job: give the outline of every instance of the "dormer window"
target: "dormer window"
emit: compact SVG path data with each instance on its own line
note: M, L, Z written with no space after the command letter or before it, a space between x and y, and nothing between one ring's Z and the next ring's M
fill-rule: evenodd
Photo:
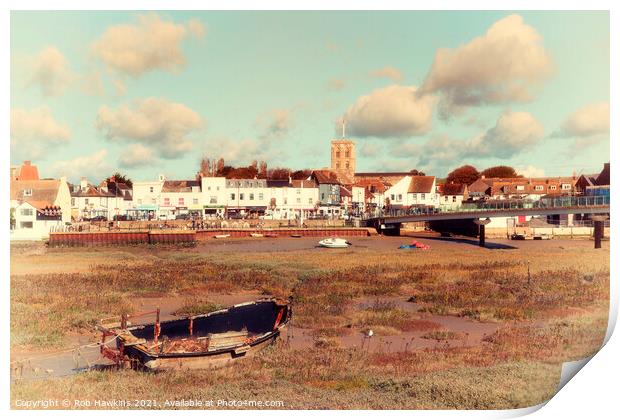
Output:
M28 197L32 196L32 189L26 189L23 191L23 195Z

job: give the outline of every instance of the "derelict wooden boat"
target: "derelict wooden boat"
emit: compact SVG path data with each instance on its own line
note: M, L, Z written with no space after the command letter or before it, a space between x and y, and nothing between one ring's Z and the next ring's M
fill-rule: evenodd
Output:
M129 326L127 316L123 317L120 324L110 326L100 325L99 329L103 332L101 354L121 365L129 365L136 368L145 368L153 370L184 369L196 369L218 367L256 352L274 342L291 319L291 309L288 301L271 298L238 304L229 308L201 315L166 321ZM116 336L116 347L107 344L111 336Z
M219 239L223 239L228 238L232 235L228 234L217 234L219 235L214 235L214 238Z
M300 238L304 235L297 233L289 235L293 238Z
M264 236L263 234L259 233L250 233L251 238L252 237L259 238Z
M267 233L263 235L265 236L264 237L272 238L276 238L278 235L275 233Z

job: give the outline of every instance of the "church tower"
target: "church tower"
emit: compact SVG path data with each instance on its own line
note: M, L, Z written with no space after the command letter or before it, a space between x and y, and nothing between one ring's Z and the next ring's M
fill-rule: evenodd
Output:
M355 149L355 144L352 140L346 139L346 124L343 119L342 126L342 138L332 140L331 145L331 170L337 174L340 178L353 180L354 178L356 164Z

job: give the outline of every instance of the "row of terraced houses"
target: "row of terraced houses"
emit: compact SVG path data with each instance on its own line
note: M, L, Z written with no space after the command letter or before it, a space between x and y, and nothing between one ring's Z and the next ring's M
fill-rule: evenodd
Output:
M190 179L172 180L160 175L152 180L133 182L132 186L111 179L95 185L85 178L73 185L65 179L40 179L37 167L29 162L11 168L11 238L16 239L41 239L48 235L50 230L72 223L93 220L169 220L181 218L204 219L268 219L301 221L314 218L348 219L388 208L434 207L442 210L457 209L465 202L476 200L537 199L544 196L586 194L609 194L609 162L599 174L563 177L519 178L480 178L469 185L440 183L435 176L423 176L407 172L355 172L355 143L349 140L332 140L331 167L314 170L306 179L235 179L198 173Z

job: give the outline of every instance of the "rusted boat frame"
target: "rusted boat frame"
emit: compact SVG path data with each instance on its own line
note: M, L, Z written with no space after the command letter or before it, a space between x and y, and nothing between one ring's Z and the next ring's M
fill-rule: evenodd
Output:
M216 367L259 350L274 342L291 319L292 312L289 301L273 298L268 298L242 303L214 312L160 322L160 309L136 314L122 314L120 322L110 323L103 322L112 318L102 319L97 329L102 333L100 348L101 355L120 367L145 368L154 370L165 369L200 368ZM165 343L174 348L178 345L189 344L202 346L200 351L164 351ZM129 320L155 314L155 322L142 324L131 325ZM162 331L171 335L171 340L161 333ZM257 334L249 336L250 332Z

